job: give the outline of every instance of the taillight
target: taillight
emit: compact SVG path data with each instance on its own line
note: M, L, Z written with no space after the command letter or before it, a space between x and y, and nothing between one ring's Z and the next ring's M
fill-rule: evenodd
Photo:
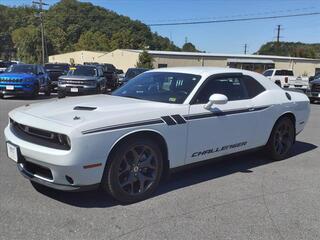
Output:
M288 77L285 77L285 83L288 83Z

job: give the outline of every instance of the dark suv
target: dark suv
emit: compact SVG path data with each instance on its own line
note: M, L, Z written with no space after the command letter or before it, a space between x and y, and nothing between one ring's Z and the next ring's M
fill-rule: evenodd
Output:
M113 90L117 88L119 84L118 73L117 75L117 70L113 64L100 64L100 65L103 69L104 75L106 79L107 84L107 88L111 90Z
M142 68L129 68L126 73L123 80L122 79L122 84L126 84L128 81L144 72L148 71L150 69Z
M58 88L58 78L63 75L65 75L68 73L70 66L69 64L57 63L47 63L49 64L45 64L45 68L49 76L51 81L50 82L51 89L52 91L55 90L55 92Z
M309 98L311 103L314 103L316 101L320 101L320 74L319 77L315 79L309 83L309 88L306 92L306 93Z
M106 93L106 81L104 76L102 67L97 66L85 65L78 65L80 66L71 67L67 75L60 76L58 83L58 97L60 98L64 97L68 94L72 94L77 95L81 94L98 93Z

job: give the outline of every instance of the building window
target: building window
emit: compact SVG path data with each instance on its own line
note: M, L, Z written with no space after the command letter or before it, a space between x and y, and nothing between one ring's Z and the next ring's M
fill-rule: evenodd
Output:
M167 68L168 67L167 64L158 64L158 68Z

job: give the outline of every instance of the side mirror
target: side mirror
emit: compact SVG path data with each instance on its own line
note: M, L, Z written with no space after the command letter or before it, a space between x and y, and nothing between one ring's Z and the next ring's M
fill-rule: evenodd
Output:
M212 106L212 105L216 104L214 105L222 105L227 103L228 101L228 100L227 96L226 96L222 94L214 94L210 96L208 103L204 105L204 108L207 110L211 110Z

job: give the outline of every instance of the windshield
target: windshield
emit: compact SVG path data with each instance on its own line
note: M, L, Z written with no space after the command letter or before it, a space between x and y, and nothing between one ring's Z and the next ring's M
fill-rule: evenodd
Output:
M146 69L128 69L127 73L126 71L126 76L125 74L126 79L131 79L140 74L148 70Z
M83 76L97 76L97 69L94 67L82 66L78 66L76 67L72 67L68 73L68 75Z
M34 65L30 65L14 64L16 65L11 65L11 66L7 68L5 72L10 73L27 73L36 74L37 72L36 70L36 66Z
M293 71L287 70L277 70L275 73L275 75L280 76L294 76Z
M159 102L170 103L183 103L187 97L199 81L201 76L197 75L180 73L168 72L146 72L136 77L129 81L129 82L113 92L112 95L124 97L128 97Z
M45 69L51 71L49 70L54 71L68 71L69 69L69 65L65 64L46 64L45 67Z

